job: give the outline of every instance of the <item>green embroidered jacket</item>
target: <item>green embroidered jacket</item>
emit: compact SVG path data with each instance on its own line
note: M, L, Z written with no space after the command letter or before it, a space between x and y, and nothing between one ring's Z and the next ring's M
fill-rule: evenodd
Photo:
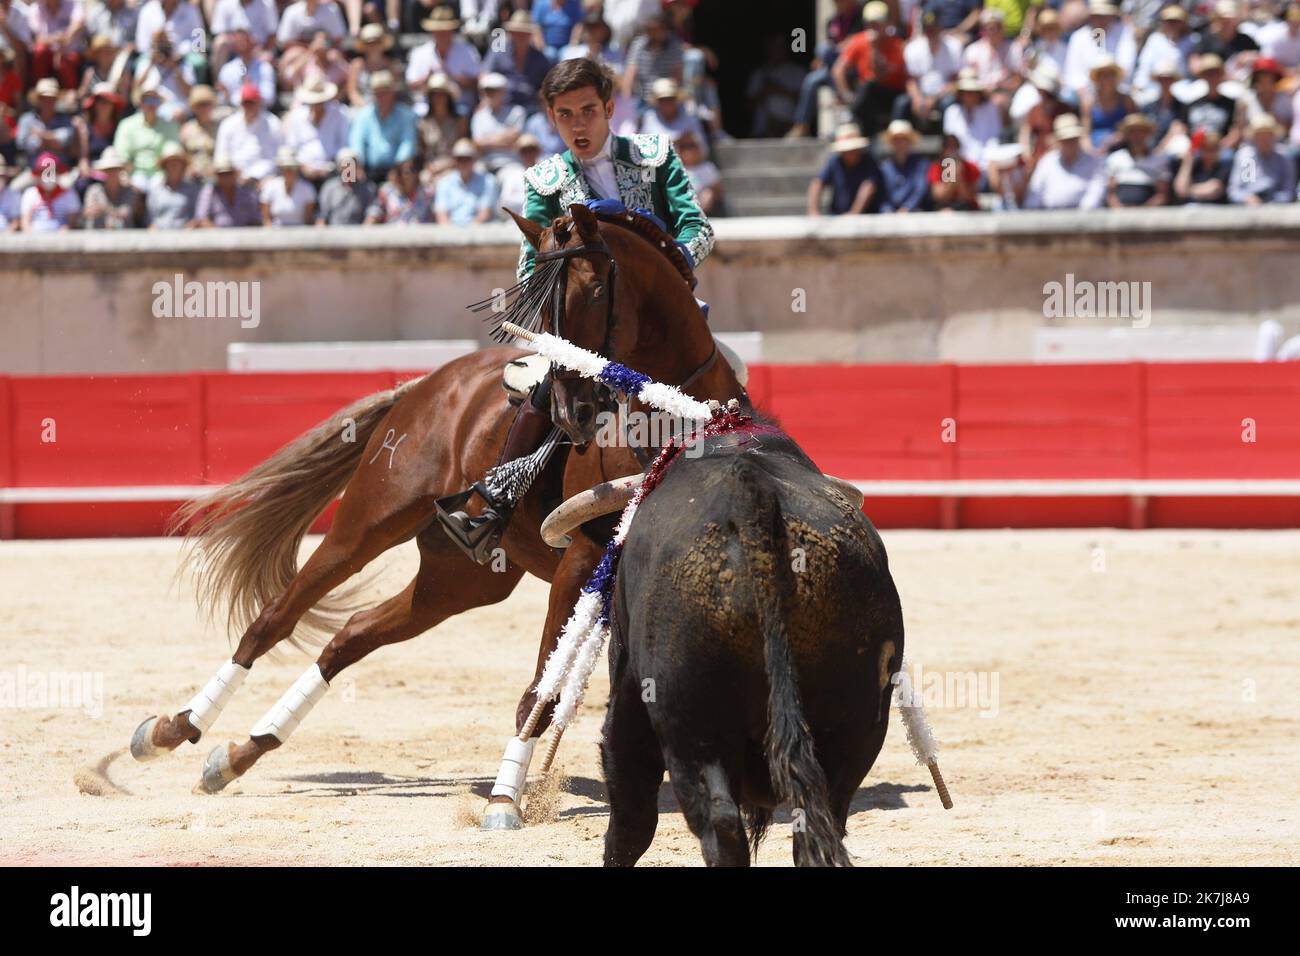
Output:
M612 160L620 198L626 207L649 209L665 222L670 233L686 246L698 267L711 251L715 241L712 226L700 207L690 180L668 138L657 134L638 134L629 138L612 134ZM567 150L536 164L525 172L526 194L522 215L546 228L554 218L567 214L569 206L596 197L571 151ZM523 240L516 275L521 280L533 272L535 251Z

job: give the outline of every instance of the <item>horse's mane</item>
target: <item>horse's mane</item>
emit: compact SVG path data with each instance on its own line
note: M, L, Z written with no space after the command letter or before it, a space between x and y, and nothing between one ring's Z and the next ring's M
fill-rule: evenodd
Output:
M668 259L685 281L692 287L696 280L694 272L683 251L672 236L650 219L635 213L630 212L622 214L597 214L599 222L612 224L632 232L646 240Z
M489 312L482 318L492 325L491 338L500 344L512 338L501 327L507 321L531 331L539 331L542 320L542 311L562 279L568 260L556 259L538 265L532 274L513 286L487 299L472 304L467 308L478 313ZM596 218L602 224L632 233L644 240L670 263L691 289L695 284L695 275L685 255L672 236L647 217L630 211L618 214L599 213ZM552 231L565 236L574 228L572 216L566 215L554 219L549 227Z

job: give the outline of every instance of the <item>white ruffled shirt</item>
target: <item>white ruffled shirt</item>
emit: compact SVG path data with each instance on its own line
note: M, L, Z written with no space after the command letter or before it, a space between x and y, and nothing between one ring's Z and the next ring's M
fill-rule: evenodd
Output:
M601 198L612 199L621 199L613 164L612 156L613 132L607 135L605 143L598 154L591 160L579 160L580 167L589 185Z

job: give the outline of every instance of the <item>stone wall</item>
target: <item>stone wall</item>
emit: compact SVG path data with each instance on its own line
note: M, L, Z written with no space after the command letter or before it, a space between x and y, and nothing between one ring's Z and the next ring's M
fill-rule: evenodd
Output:
M1151 283L1152 326L1242 324L1277 318L1290 334L1300 331L1300 207L957 215L927 214L813 220L801 217L721 220L715 254L702 269L699 294L712 304L712 323L720 330L761 330L768 362L997 362L1031 360L1034 331L1048 325L1129 324L1124 321L1046 317L1044 284L1075 280ZM53 236L0 235L0 374L146 372L224 368L228 342L482 338L481 323L463 307L512 282L517 246L513 225L493 225L466 229L431 227L60 234ZM188 282L258 282L260 320L249 328L237 318L172 318L155 316L156 287L180 274Z

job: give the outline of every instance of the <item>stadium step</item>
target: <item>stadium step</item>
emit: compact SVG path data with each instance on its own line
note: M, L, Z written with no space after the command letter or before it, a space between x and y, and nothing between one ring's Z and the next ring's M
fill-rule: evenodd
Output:
M757 194L727 194L728 213L732 216L793 216L805 214L806 202L804 195L784 196L776 196Z
M726 188L729 194L762 195L802 195L806 192L810 178L820 171L820 164L779 167L737 167L724 170Z
M719 166L725 170L734 168L820 166L827 148L827 143L814 139L751 139L747 140L733 140L717 143L715 149Z

